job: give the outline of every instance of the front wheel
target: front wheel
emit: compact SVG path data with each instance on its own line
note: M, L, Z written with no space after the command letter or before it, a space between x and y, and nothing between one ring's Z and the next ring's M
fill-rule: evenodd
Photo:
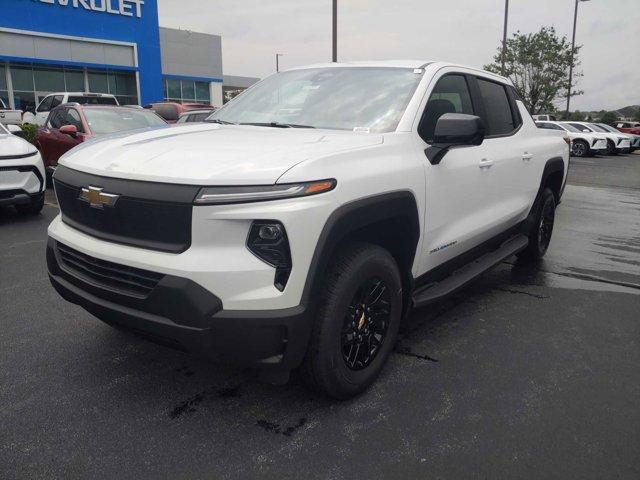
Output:
M519 253L518 257L524 260L537 260L543 257L548 249L551 240L555 218L555 211L556 203L554 194L549 188L545 188L543 191L536 207L533 225L528 233L529 243L526 249Z
M400 322L402 309L402 297L400 272L394 258L384 249L375 245L360 243L349 245L341 250L327 272L308 349L302 368L303 379L313 388L333 398L344 399L352 397L365 390L377 378L394 346Z
M617 153L616 151L614 142L611 140L607 139L607 144L606 151L607 155L616 155Z
M584 157L588 155L589 151L589 147L587 143L583 141L578 140L573 143L573 155L577 157Z

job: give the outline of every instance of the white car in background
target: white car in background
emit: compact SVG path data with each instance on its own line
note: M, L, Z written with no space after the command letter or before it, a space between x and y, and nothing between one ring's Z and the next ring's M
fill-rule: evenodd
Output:
M593 123L585 122L564 122L575 127L585 133L595 133L604 134L607 139L607 154L612 155L620 153L629 153L631 146L631 137L618 131L611 132Z
M629 154L636 150L640 149L640 135L636 135L629 133L621 132L615 128L609 125L602 123L597 123L596 125L603 129L607 130L609 132L629 137L630 141L630 147Z
M20 214L37 214L42 210L44 203L45 181L45 174L44 165L40 154L34 146L25 140L11 133L12 131L16 131L20 128L14 125L7 127L0 123L0 205L14 205Z
M40 126L44 126L48 117L50 111L61 104L70 103L77 103L81 105L106 105L119 106L119 102L115 96L110 94L74 92L58 92L46 96L38 105L34 113L30 112L26 112L23 117L23 122L36 124Z
M590 156L597 154L606 154L607 138L602 134L583 132L577 128L565 122L547 121L538 121L536 123L539 128L562 131L568 134L571 141L571 154L578 157Z

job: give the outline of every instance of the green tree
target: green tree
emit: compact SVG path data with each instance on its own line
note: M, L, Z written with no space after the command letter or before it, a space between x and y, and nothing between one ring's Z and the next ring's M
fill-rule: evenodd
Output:
M640 122L640 108L638 109L637 109L634 116L634 120Z
M604 112L600 117L601 124L602 123L606 123L604 124L612 125L616 122L618 121L618 115L616 112L608 111L609 112Z
M507 49L505 57L505 75L512 81L515 87L532 114L556 110L553 103L567 97L569 70L571 63L571 44L564 35L560 38L553 27L542 27L538 33L523 34L518 31L507 40ZM573 66L574 70L571 96L579 95L584 92L573 89L582 73L574 71L579 64L578 54L581 47L577 45L573 52ZM501 58L502 48L499 47L492 64L484 65L485 70L496 73L501 74Z

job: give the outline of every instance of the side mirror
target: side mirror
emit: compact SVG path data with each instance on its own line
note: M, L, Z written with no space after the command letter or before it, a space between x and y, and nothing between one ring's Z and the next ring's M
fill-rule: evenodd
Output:
M590 130L586 129L582 129L582 132L586 133L590 133Z
M474 146L481 145L485 136L485 128L484 123L480 117L472 115L455 113L446 113L439 117L435 127L433 144L424 151L431 164L435 165L439 163L450 148L464 146Z
M59 128L60 133L69 135L73 137L74 137L78 134L77 127L74 125L65 125Z

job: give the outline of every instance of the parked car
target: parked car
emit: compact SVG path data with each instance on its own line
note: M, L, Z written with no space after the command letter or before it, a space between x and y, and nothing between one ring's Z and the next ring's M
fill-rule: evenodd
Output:
M60 105L68 103L76 103L82 105L106 105L119 106L118 101L114 95L98 93L70 92L60 92L47 95L38 105L35 111L35 115L29 111L24 114L24 123L33 123L43 127L51 110Z
M69 103L58 106L51 111L44 127L38 129L36 135L36 145L42 154L48 174L54 171L60 157L74 147L92 137L119 132L151 127L166 125L165 121L158 116L154 112L123 107L95 105L81 105L77 103Z
M208 118L211 114L215 112L216 108L209 108L207 109L196 109L185 112L180 115L176 123L183 123L202 122Z
M485 71L443 63L399 61L324 65L288 70L264 80L215 113L198 131L185 125L96 140L64 156L53 176L61 213L49 226L47 261L51 282L64 299L78 304L107 323L141 332L156 341L223 361L267 369L270 380L285 381L291 369L301 367L302 378L319 391L336 398L348 398L361 392L375 380L393 349L401 321L413 307L423 307L462 287L476 276L515 254L526 260L543 257L551 240L556 206L561 199L568 168L570 139L562 133L537 128L509 80Z
M602 123L597 123L596 125L605 130L611 133L617 134L622 133L630 139L630 144L629 153L632 153L640 148L640 135L635 135L631 133L625 133L621 132L617 129L609 125Z
M158 103L146 104L143 108L152 110L169 123L176 123L182 113L192 110L212 107L210 105L194 103L189 103L183 104L172 102L156 102Z
M35 214L40 212L44 206L45 172L41 156L37 149L31 143L11 133L17 128L14 124L8 128L0 123L0 205L13 205L21 214Z
M571 149L572 155L579 157L590 156L590 155L606 153L607 138L602 134L587 132L583 132L568 123L562 122L554 122L550 121L544 122L535 122L539 128L561 131L567 134L571 140Z
M630 149L630 137L617 131L615 132L611 132L592 123L586 122L564 122L575 127L585 133L603 133L607 139L607 155L614 155L620 153L628 153Z
M557 121L557 117L555 115L547 114L540 114L536 115L532 115L533 119L536 121Z
M19 110L12 110L7 107L0 97L0 124L11 125L18 125L22 124L22 112Z
M640 135L640 123L636 122L619 122L615 124L615 128L619 131L626 134Z

